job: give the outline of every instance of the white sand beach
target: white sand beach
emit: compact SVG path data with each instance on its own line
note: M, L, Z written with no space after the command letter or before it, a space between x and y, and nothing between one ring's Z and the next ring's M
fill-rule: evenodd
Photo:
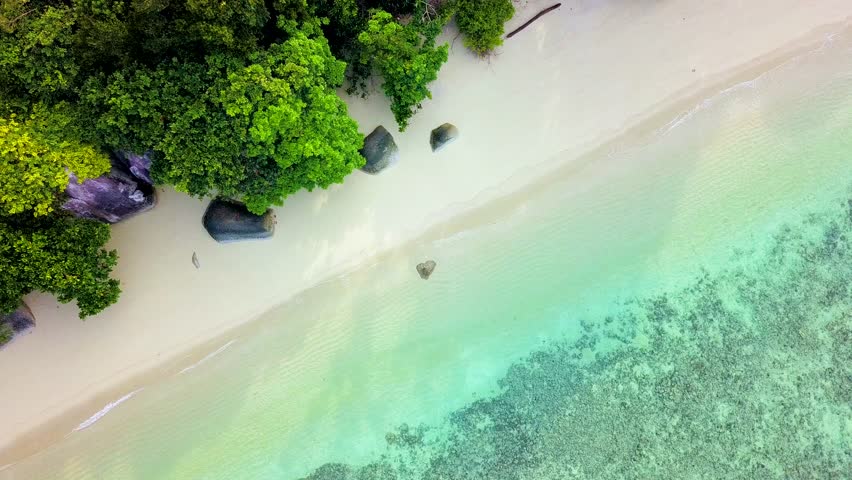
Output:
M378 256L426 234L441 236L463 229L467 220L448 222L540 180L564 165L563 160L609 145L622 134L658 128L728 86L754 77L801 51L829 40L832 34L846 29L852 6L848 0L658 1L570 0L505 43L492 58L479 59L465 49L453 30L443 35L452 44L450 58L431 87L434 99L425 103L406 131L399 133L381 92L366 99L345 98L363 134L382 124L393 134L401 153L400 163L375 177L357 171L327 191L299 192L278 209L276 232L272 240L222 245L212 240L200 224L207 201L162 189L156 209L113 227L111 245L121 256L113 275L121 281L123 293L118 303L95 317L79 322L75 306L58 304L51 296L33 294L26 299L37 319L37 328L0 351L0 391L5 407L0 414L0 466L14 462L63 437L110 402L139 389L160 375L180 371L223 345L212 341L322 281L369 263ZM437 154L429 149L429 131L447 121L457 125L462 136ZM526 21L553 1L521 1L507 31ZM193 266L193 253L201 266Z

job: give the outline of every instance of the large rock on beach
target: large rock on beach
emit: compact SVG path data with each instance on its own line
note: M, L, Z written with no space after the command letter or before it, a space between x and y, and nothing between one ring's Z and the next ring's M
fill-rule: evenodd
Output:
M0 315L0 345L4 344L2 337L2 330L10 331L12 336L21 334L29 330L35 326L35 319L33 313L25 303L22 303L14 312L4 315Z
M115 157L115 162L119 163L124 169L137 179L149 185L153 185L153 183L150 172L152 162L149 154L145 154L141 155L130 152L121 151L116 153Z
M386 168L396 163L399 158L399 150L391 134L383 127L383 126L379 126L365 138L364 147L360 150L361 155L365 157L366 163L360 170L370 174L377 174Z
M132 216L151 209L156 205L156 194L150 175L150 156L121 152L117 152L112 158L112 167L108 174L79 183L77 177L71 173L66 191L69 198L61 207L79 217L93 219L108 223L116 223Z
M221 199L212 200L203 217L203 225L214 240L222 243L269 238L274 234L275 218L273 211L269 209L262 215L257 215L249 211L244 204L231 200Z
M431 275L436 267L436 262L432 260L428 260L422 263L421 263L416 266L416 270L422 279L427 280Z
M459 131L457 127L449 123L446 123L432 130L430 137L430 144L433 152L436 152L440 150L457 139L459 135Z

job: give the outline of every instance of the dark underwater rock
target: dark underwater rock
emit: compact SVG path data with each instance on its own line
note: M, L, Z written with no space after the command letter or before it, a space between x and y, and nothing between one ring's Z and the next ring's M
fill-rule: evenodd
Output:
M263 215L257 215L250 212L243 203L222 199L215 199L210 203L203 217L203 225L214 240L224 243L238 241L269 238L274 234L275 218L271 209L267 209Z
M66 191L69 198L61 207L79 217L93 219L109 223L115 223L153 208L156 203L156 193L151 180L150 173L151 160L148 156L119 152L112 159L112 168L108 174L79 183L76 176L71 173Z
M379 126L365 138L364 147L360 150L361 155L365 157L366 163L360 170L370 174L376 174L397 162L399 158L399 150L391 134L383 127L383 126Z
M421 263L416 266L416 269L421 278L425 280L429 278L433 272L436 267L436 262L432 260L428 260L428 261Z
M432 130L430 137L430 144L433 152L436 152L442 149L443 147L457 139L459 135L459 131L457 127L449 123L446 123Z

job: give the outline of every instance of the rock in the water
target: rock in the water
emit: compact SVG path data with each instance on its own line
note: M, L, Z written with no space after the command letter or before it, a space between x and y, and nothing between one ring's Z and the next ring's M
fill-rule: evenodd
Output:
M200 267L200 263L197 257L196 251L195 253L194 251L191 258L192 264L196 267L194 268L199 269Z
M115 223L152 208L156 205L156 193L151 181L149 172L151 161L147 155L137 155L118 152L112 159L112 168L108 174L79 183L75 175L71 174L66 192L70 198L63 204L63 209L67 210L79 217L93 219L109 223Z
M366 163L360 170L370 174L376 174L397 162L399 158L399 150L391 134L383 127L383 126L379 126L365 138L364 147L360 150L361 155L365 157Z
M421 278L425 280L429 278L433 272L436 266L436 262L432 260L428 260L428 261L421 263L417 265L416 269Z
M17 310L11 313L4 315L0 315L0 346L14 336L25 332L35 326L35 320L32 312L25 303L21 303Z
M449 123L446 123L432 130L430 138L430 144L433 152L436 152L440 150L448 144L453 142L459 135L459 131L457 127Z
M263 215L257 215L250 212L244 204L232 200L216 199L211 202L206 211L203 218L203 225L210 235L217 241L222 243L254 239L262 239L271 237L274 233L275 219L272 209L267 209Z

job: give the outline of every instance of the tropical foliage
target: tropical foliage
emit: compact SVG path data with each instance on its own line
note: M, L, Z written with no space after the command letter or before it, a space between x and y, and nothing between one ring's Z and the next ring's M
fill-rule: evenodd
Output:
M421 107L421 101L432 97L427 85L436 79L438 71L448 57L448 45L435 47L435 38L440 30L415 20L404 26L395 21L389 13L377 10L369 21L367 29L358 36L358 40L362 47L360 63L372 66L383 76L383 90L391 101L391 109L401 131L405 129L411 116Z
M46 215L54 209L57 195L64 191L68 181L68 172L73 172L79 180L96 177L108 171L110 164L108 157L100 151L80 141L81 134L71 118L60 108L49 109L39 104L35 106L33 114L20 118L13 113L6 118L0 118L0 179L0 214L10 215L30 211L37 216Z
M303 188L327 187L338 182L365 161L358 153L363 141L344 104L332 88L342 85L345 65L333 57L323 36L310 38L303 32L297 32L287 40L251 54L244 59L218 54L207 56L204 63L172 61L161 64L155 69L136 66L119 71L108 77L92 79L84 89L83 102L97 120L93 130L99 133L101 143L117 148L139 151L153 149L156 159L153 166L154 180L173 185L179 190L194 195L218 194L243 198L253 211L261 213L271 204L281 204L284 197Z
M34 290L54 293L61 301L77 300L81 316L92 315L117 300L119 284L109 276L118 256L103 248L109 237L109 226L70 217L58 209L71 172L81 181L109 171L108 151L152 152L154 180L195 196L221 195L243 199L252 211L259 213L301 189L326 188L365 163L359 152L364 139L336 90L349 80L350 91L365 92L369 75L378 74L401 131L431 93L428 87L447 58L447 45L435 46L435 39L455 9L473 48L491 44L495 21L508 15L501 1L488 0L501 9L484 17L473 15L475 1L401 0L125 0L0 0L0 272L0 313L16 308L22 296Z
M62 302L76 300L81 318L97 313L116 301L120 291L118 282L108 276L118 257L114 251L106 251L102 248L109 238L109 226L92 221L72 218L58 212L37 218L26 214L10 216L0 216L0 270L3 274L0 278L0 313L9 313L18 307L22 296L32 291L52 292Z
M454 0L454 7L456 11L456 19L459 30L465 35L464 44L479 55L486 55L503 43L502 36L504 32L504 24L514 15L514 8L511 0Z

